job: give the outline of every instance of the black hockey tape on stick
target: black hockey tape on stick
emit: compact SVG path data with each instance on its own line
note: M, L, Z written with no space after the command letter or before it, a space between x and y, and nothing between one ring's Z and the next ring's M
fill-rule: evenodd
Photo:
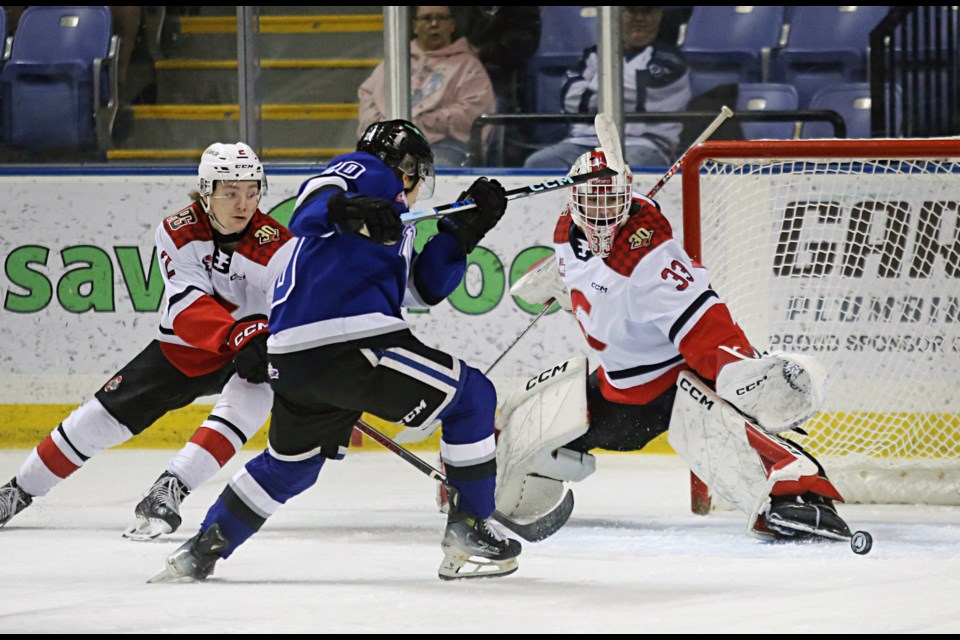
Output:
M724 121L733 115L733 111L726 106L721 106L721 112L707 127L700 135L687 149L681 156L668 170L661 178L657 184L648 192L647 197L652 199L666 183L681 167L685 159L691 150L705 141L722 125Z
M531 542L541 541L551 536L564 526L572 513L574 505L573 492L568 490L564 498L553 510L529 523L520 523L497 511L492 515L495 520L525 540ZM403 459L429 477L440 482L446 486L448 493L452 500L457 491L447 481L447 476L364 421L359 419L354 427Z
M591 173L552 179L506 191L506 200L513 200L570 187L594 179L616 175L616 171L608 167ZM410 223L428 219L438 218L456 211L462 211L474 208L476 205L471 198L443 205L436 208L401 214L401 222Z

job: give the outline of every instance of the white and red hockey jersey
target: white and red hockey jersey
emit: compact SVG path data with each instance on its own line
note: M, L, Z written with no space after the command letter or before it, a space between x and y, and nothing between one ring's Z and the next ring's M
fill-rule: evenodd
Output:
M217 245L208 216L198 204L194 204L167 218L158 226L155 237L165 289L158 337L164 355L185 375L196 376L216 371L231 360L234 354L225 343L235 320L258 314L268 316L275 282L285 266L294 245L291 233L282 225L259 210L255 212L243 237L232 251L226 251Z
M681 370L691 368L704 377L714 381L720 367L734 358L718 347L740 347L743 352L752 353L748 340L710 284L707 269L693 261L673 236L671 226L652 200L634 193L631 214L617 236L609 255L602 259L590 254L588 243L566 209L560 217L553 234L559 272L571 296L573 312L592 351L594 363L601 365L598 373L602 394L610 401L628 404L646 404L674 385Z

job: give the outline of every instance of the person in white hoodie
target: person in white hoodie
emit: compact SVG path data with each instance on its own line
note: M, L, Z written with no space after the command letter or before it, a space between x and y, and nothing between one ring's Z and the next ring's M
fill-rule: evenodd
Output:
M465 38L457 36L457 25L450 6L417 6L413 8L410 70L411 84L411 119L427 138L433 151L436 166L456 167L463 166L467 158L472 124L479 115L496 111L495 95L489 75ZM359 89L359 136L374 122L387 120L384 64L380 63Z

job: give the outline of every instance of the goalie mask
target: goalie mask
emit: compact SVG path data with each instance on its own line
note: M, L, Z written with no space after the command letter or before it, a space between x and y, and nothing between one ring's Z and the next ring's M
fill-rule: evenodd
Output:
M209 198L213 193L216 181L236 182L250 180L259 182L259 194L261 198L266 195L267 185L262 163L251 147L244 143L240 142L234 144L216 143L209 146L203 153L198 170L198 192L205 200L200 201L209 214Z
M401 176L405 175L419 180L422 184L419 198L428 199L433 195L435 181L434 158L428 141L421 131L410 121L398 120L379 122L369 125L357 144L357 151L365 152L377 157ZM415 181L412 188L406 190L408 194L417 186Z
M575 224L584 234L594 255L603 259L609 254L616 234L628 217L632 202L632 173L628 169L617 175L595 179L571 188L568 208ZM602 148L596 148L579 157L568 174L572 177L593 172L608 167Z

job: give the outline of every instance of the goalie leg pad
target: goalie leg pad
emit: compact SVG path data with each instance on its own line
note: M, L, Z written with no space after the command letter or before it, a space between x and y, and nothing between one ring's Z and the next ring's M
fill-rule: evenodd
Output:
M678 379L678 389L668 433L668 442L687 463L691 470L718 495L748 515L748 532L765 537L771 535L763 523L763 515L770 509L770 495L798 495L811 491L831 498L842 499L829 480L822 476L819 465L798 446L765 432L744 420L739 413L690 372L683 372Z
M561 448L582 435L588 430L587 411L587 360L580 356L544 371L529 379L524 388L508 397L498 415L496 507L502 514L512 517L534 517L544 513L557 504L562 496L563 481L579 481L593 473L596 464L593 456Z

